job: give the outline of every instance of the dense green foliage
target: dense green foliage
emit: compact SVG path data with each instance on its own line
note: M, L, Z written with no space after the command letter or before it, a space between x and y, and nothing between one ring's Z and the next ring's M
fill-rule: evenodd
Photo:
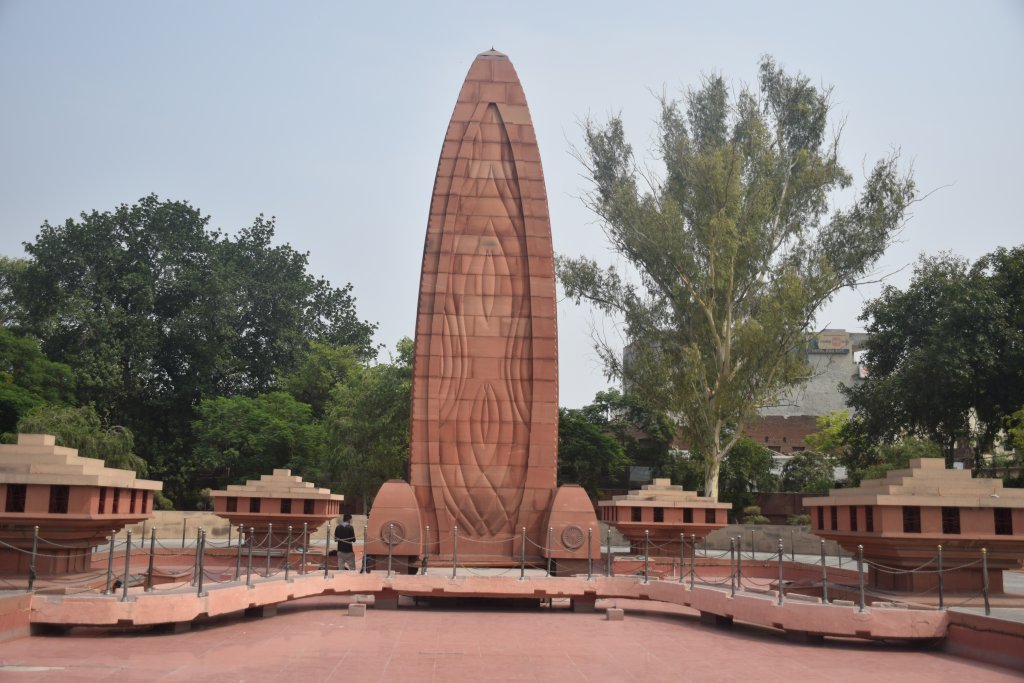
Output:
M312 460L323 449L323 435L320 426L313 421L311 406L297 401L288 393L272 392L251 397L239 396L214 398L202 401L196 408L197 419L192 424L196 443L192 456L187 463L188 470L171 474L197 486L218 489L240 480L257 479L263 474L270 474L274 468L290 468L293 463Z
M48 404L64 404L73 400L75 383L71 368L65 364L51 362L41 351L37 342L31 338L17 335L5 328L0 327L0 433L13 432L19 420L33 409Z
M585 124L586 150L579 155L594 188L587 199L611 245L628 264L628 272L601 268L591 259L558 257L556 268L569 298L588 301L623 321L630 341L630 362L624 365L613 348L598 347L610 375L622 377L643 403L678 418L683 437L704 464L706 492L719 496L719 469L755 412L809 372L802 353L814 315L837 291L862 279L893 239L914 196L914 183L899 171L896 155L877 161L850 205L829 213L840 192L852 187L852 176L838 161L839 138L828 136L829 90L819 90L803 75L791 76L766 57L761 63L758 91L740 87L734 97L723 78L712 76L680 102L663 100L657 151L666 171L662 181L640 171L618 116L605 125Z
M733 516L738 518L738 512L753 504L757 493L777 491L779 486L778 478L772 473L773 463L771 451L747 437L740 437L733 448L727 453L722 464L719 485L719 500L732 503Z
M942 457L943 451L939 445L930 440L914 437L910 437L894 443L881 444L874 452L873 456L874 464L868 466L861 470L854 472L851 478L851 485L858 485L862 480L884 478L889 470L909 468L910 460L920 458L933 458Z
M678 454L671 449L674 433L672 423L664 414L646 407L631 394L623 394L614 388L596 393L594 402L579 409L561 409L559 425L559 483L578 483L586 488L591 497L596 499L608 488L624 489L630 485L627 475L630 465L650 468L653 477L678 478Z
M317 376L320 359L328 375L337 363L366 364L377 355L371 340L375 326L358 318L350 286L338 288L307 273L308 257L286 245L274 245L274 222L261 217L232 237L208 228L208 219L188 204L150 196L108 212L93 211L55 226L45 222L35 240L25 245L27 259L0 261L0 311L5 329L3 366L8 412L21 415L29 406L23 397L12 396L11 386L28 390L46 401L65 400L92 406L105 423L118 425L134 434L136 451L148 461L151 475L166 480L166 491L179 506L193 503L200 485L256 472L247 466L231 467L227 451L232 447L262 463L287 461L271 427L260 433L261 445L227 446L231 424L212 426L215 408L241 423L274 413L281 423L305 425L326 412L326 397L340 376ZM73 374L73 396L42 396L40 387L53 386L63 367L36 362L32 378L6 356L12 333L37 340L44 359L68 366ZM305 419L269 393L301 386L294 400L307 402ZM312 457L296 445L294 460ZM194 424L202 428L202 443L193 431ZM25 344L15 349L24 356Z
M971 265L966 260L949 255L921 258L915 267L913 279L905 291L888 286L877 299L867 302L862 317L870 336L866 344L867 381L846 391L848 403L858 412L848 429L873 442L896 442L910 434L940 443L950 465L957 445L970 445L976 466L981 464L980 454L989 452L1012 414L1024 406L1024 247L996 250Z
M389 362L362 368L334 387L323 421L328 442L324 456L318 464L310 469L321 482L344 493L350 502L368 504L383 482L393 478L406 477L410 443L412 365L414 349L412 339L404 338L397 343L395 357Z
M828 456L810 451L795 454L783 467L781 483L783 491L790 492L817 493L825 493L831 488L835 486L834 469L833 462Z
M575 483L583 487L594 500L601 498L606 486L618 484L630 461L626 456L623 446L614 436L603 429L601 425L590 421L582 410L561 408L559 414L558 484Z
M134 470L145 477L148 470L147 463L135 453L135 442L131 431L119 426L108 427L103 424L93 405L75 407L44 404L34 409L18 421L17 430L24 433L42 433L54 435L57 445L78 449L80 455L100 459L109 467Z
M889 441L874 440L867 435L858 417L852 418L846 412L835 412L817 419L818 431L807 436L805 442L833 462L844 465L847 470L846 487L857 486L864 479L883 478L888 470L908 467L911 459L942 457L942 448L933 441L923 438L907 436Z
M743 524L766 524L770 523L770 519L762 514L761 507L756 505L750 505L743 508L741 520Z

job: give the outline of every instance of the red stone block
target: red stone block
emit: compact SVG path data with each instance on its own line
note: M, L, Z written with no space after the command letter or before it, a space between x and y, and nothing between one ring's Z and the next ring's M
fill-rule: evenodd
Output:
M477 97L477 101L500 103L505 103L507 100L507 85L504 83L483 83L479 85L479 91Z
M498 82L503 82L512 83L521 88L518 77L512 64L504 55L502 59L496 59L491 62L492 69L491 80Z

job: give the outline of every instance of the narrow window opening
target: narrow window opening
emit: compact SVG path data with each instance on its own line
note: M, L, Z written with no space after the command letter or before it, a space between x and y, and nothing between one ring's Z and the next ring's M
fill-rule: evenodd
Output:
M921 533L921 512L919 506L903 506L902 510L903 518L903 529L904 533Z

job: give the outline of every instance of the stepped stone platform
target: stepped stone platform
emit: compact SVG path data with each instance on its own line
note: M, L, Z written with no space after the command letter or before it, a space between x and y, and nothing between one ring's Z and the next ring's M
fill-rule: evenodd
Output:
M712 532L727 526L727 517L732 505L685 490L680 485L672 485L669 478L655 478L653 483L598 503L602 521L614 527L628 539L633 553L676 557L683 550L684 542L703 539Z
M246 533L252 528L254 546L261 547L284 548L290 540L296 546L309 545L309 532L315 530L325 522L339 515L344 496L304 481L287 469L275 469L271 475L262 475L259 480L249 480L243 485L229 485L226 490L212 492L215 514L229 520L231 525L241 527Z
M1000 479L972 478L971 471L946 469L943 459L913 459L909 469L889 471L884 479L866 480L857 488L831 490L828 495L804 498L803 504L812 511L812 529L815 534L837 542L854 555L862 545L864 557L870 562L870 584L878 588L907 592L934 590L938 587L938 572L908 571L914 569L938 569L940 554L944 569L963 567L956 572L944 574L946 590L971 590L987 579L990 592L1002 593L1002 570L1020 569L1024 563L1024 489L1005 489Z
M93 548L127 525L137 524L152 517L154 492L162 490L162 482L139 479L134 471L107 467L101 459L80 456L76 449L57 446L53 434L19 434L17 444L0 445L0 567L0 574L61 575L85 571L90 566Z

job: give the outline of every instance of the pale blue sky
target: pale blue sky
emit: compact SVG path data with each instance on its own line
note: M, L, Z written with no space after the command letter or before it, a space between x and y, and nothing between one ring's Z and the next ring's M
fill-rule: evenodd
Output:
M545 168L556 252L615 260L578 197L586 186L568 148L580 142L579 119L621 111L637 151L649 149L657 106L651 91L678 91L712 71L738 82L755 83L757 59L767 52L788 68L835 86L835 113L846 118L843 155L856 174L896 146L913 165L922 191L946 186L915 208L913 220L881 266L901 286L918 254L948 250L970 257L1022 242L1020 202L1024 153L1024 2L677 2L496 3L186 2L50 2L43 0L0 0L0 254L19 257L45 218L56 223L87 209L108 210L155 191L163 198L186 199L211 216L211 225L234 233L261 212L278 218L278 239L310 254L311 271L339 285L352 281L362 317L380 322L378 340L390 346L403 335L412 336L424 232L438 154L456 96L474 55L493 46L509 55L520 74L533 115ZM579 407L608 385L590 345L591 324L615 339L615 325L563 301L559 306L561 404ZM871 286L842 296L821 315L820 324L855 329L862 301L879 290Z

